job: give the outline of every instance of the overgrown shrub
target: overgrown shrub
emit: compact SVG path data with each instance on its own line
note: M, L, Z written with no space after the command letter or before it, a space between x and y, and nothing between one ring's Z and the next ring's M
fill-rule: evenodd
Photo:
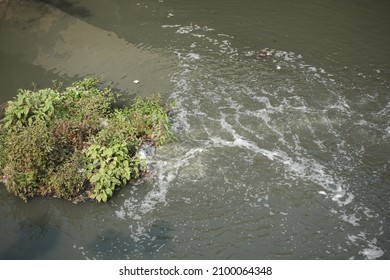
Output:
M46 183L46 185L41 187L40 192L41 195L49 195L67 199L72 199L78 194L85 190L86 186L86 176L85 167L87 162L85 157L80 151L76 151L72 156L54 169L48 172Z
M158 146L175 137L171 133L167 109L163 107L159 96L135 100L132 106L117 107L116 102L118 95L108 88L101 89L98 87L99 79L91 78L76 82L62 91L60 86L39 90L19 90L17 96L7 104L1 124L0 131L0 168L7 190L24 199L38 195L53 196L72 199L86 193L87 188L90 192L90 197L98 201L105 201L112 196L114 189L124 185L132 179L138 178L146 169L144 161L136 153L143 143L149 142Z
M169 118L167 112L167 108L163 108L161 105L161 101L160 96L156 96L158 97L143 100L139 98L135 99L133 106L129 110L132 117L132 123L137 133L137 136L146 141L152 140L161 145L163 145L168 140L174 137L170 129L169 124Z
M105 128L99 131L94 138L95 142L103 146L109 146L113 143L121 142L124 141L128 144L130 152L138 149L144 140L139 136L139 132L133 121L134 117L128 108L123 108L121 109L115 109L109 118L100 119L99 125Z
M46 170L50 169L51 165L51 154L53 150L54 143L54 139L51 135L50 131L44 122L38 122L33 125L22 128L9 130L5 141L2 154L4 154L5 158L2 172L5 178L5 183L7 190L25 200L29 197L39 194L39 187L44 184Z
M118 95L113 92L108 88L101 89L97 88L99 80L95 78L87 79L73 83L73 87L68 87L61 95L63 99L59 113L60 117L67 117L77 121L82 121L86 119L96 122L103 116L105 116L111 112L113 108L113 105Z
M107 201L108 198L111 197L115 188L124 184L132 178L137 179L146 166L144 161L140 159L138 155L131 156L128 151L126 142L122 141L123 142L114 143L108 147L95 144L90 145L85 153L88 161L87 170L87 179L96 186L95 187L91 197L94 198L98 201Z
M35 122L44 121L49 121L52 117L54 113L56 104L61 103L61 96L55 91L51 89L46 89L35 91L26 90L20 89L15 100L9 101L5 112L4 123L4 129L16 129L27 126L32 126Z

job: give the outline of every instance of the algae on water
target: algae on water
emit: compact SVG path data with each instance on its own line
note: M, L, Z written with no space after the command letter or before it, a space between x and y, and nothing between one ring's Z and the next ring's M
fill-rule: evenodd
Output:
M117 101L119 96L109 88L99 89L99 79L89 78L77 82L62 90L60 85L45 89L19 90L17 96L5 106L0 128L0 171L7 190L25 200L36 195L61 197L69 200L90 198L104 202L113 195L113 191L129 182L130 180L139 178L146 170L145 160L138 152L141 146L146 143L161 145L174 138L170 129L169 112L168 107L163 106L159 96L154 96L144 99L136 98L131 106L120 106Z

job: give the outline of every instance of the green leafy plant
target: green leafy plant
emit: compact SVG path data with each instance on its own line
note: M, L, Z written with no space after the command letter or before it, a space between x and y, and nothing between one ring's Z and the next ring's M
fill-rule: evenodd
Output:
M93 143L85 152L88 161L87 170L87 178L94 186L94 190L91 197L94 198L99 202L101 201L106 202L108 198L112 196L115 188L126 183L132 178L137 178L140 176L140 172L146 167L145 162L143 161L137 156L130 157L126 142L119 143L116 143L109 147L101 146Z
M87 196L99 202L104 202L113 195L114 190L141 176L146 170L145 160L140 158L138 151L144 143L159 145L174 139L170 126L167 108L162 105L160 96L154 96L144 99L137 98L131 106L120 106L116 103L119 95L108 88L99 89L99 80L94 77L76 82L62 90L62 84L55 82L54 88L26 90L19 90L17 96L5 106L0 128L0 172L8 191L13 193L25 200L36 195L54 196L72 200L77 197Z
M84 169L86 165L86 159L84 155L79 151L74 153L66 160L60 165L56 166L53 170L49 171L47 176L46 185L40 186L40 195L50 195L71 200L77 196L85 189L86 185L86 170Z
M62 98L62 102L58 109L57 114L59 118L71 118L74 120L81 121L87 119L95 121L111 112L113 108L113 104L120 95L113 92L109 88L99 89L97 86L101 80L94 78L90 78L75 82L71 86L66 88L61 94Z
M135 127L139 137L143 138L146 141L151 141L157 144L162 145L166 143L166 142L175 138L173 134L170 129L171 125L169 120L168 109L161 106L161 98L158 94L157 96L148 98L146 99L136 98L133 105L130 109L130 112L132 119L133 126Z
M9 134L4 144L3 151L5 158L2 172L5 178L7 190L25 200L39 193L39 186L43 185L45 171L50 168L51 163L50 158L53 150L54 142L47 127L42 121L32 126L28 126L24 129L21 129Z
M58 93L51 89L44 89L39 91L19 90L16 100L8 102L8 106L5 113L4 122L4 128L9 129L19 128L25 126L29 125L30 126L34 123L38 121L49 121L55 110L55 105L60 102L62 98Z
M129 152L136 150L140 147L142 143L142 139L138 135L139 133L136 128L133 124L133 117L128 108L123 108L119 109L115 109L109 118L99 119L100 125L106 129L101 129L94 139L99 144L105 146L111 145L111 143L119 142L123 141L127 142L129 148Z

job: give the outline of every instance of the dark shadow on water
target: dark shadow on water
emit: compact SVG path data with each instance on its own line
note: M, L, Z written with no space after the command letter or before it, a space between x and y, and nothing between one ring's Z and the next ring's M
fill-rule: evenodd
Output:
M173 229L171 224L165 221L156 221L151 225L150 229L138 236L133 236L130 232L119 232L115 230L107 230L98 235L94 241L84 248L85 252L82 252L87 258L96 259L115 260L132 259L154 259L159 258L158 251L169 244L173 240L173 236L170 233Z
M52 81L57 80L62 82L65 84L70 84L74 80L69 77L60 77L53 72L44 70L42 67L36 66L26 62L22 61L20 56L7 54L0 50L0 71L1 75L0 82L0 104L4 104L17 94L17 90L21 88L24 89L33 89L32 83L35 83L39 89L52 86ZM0 111L1 113L1 106Z
M13 242L7 246L7 250L0 253L0 259L7 260L25 260L44 259L44 255L55 247L58 241L59 233L59 229L50 224L50 218L48 213L45 213L39 217L33 220L28 218L19 223L19 227L18 238Z
M70 15L81 18L85 18L91 16L91 12L87 9L78 5L78 1L64 0L34 0L34 1L43 3L51 5L56 8Z

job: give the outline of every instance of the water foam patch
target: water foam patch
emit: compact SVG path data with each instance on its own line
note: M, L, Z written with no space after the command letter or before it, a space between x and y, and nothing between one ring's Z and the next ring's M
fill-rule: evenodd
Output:
M383 256L384 255L384 251L382 249L375 245L369 245L369 247L364 249L359 252L361 255L365 256L366 259L370 260L374 260L379 258Z
M349 234L348 237L349 241L350 241L358 246L363 246L360 244L367 244L358 253L368 260L372 260L377 259L382 257L385 253L377 244L378 241L376 237L371 240L367 240L367 233L365 232L360 232L359 234L355 235L353 235Z
M252 159L256 154L269 161L282 170L281 174L288 185L295 181L303 182L329 202L329 215L337 216L338 220L349 225L351 231L358 230L369 222L376 228L380 228L380 222L373 221L374 217L380 221L381 216L366 207L356 187L359 183L359 175L355 175L360 170L366 150L363 143L357 148L350 134L344 132L349 126L353 132L355 120L362 120L359 125L366 128L369 123L364 115L356 111L356 106L343 92L344 85L337 82L335 76L321 67L308 64L304 60L302 55L282 50L270 50L266 59L259 60L256 50L240 51L231 44L234 38L225 34L220 34L214 30L194 25L187 26L169 26L179 36L186 36L189 42L189 50L178 48L172 51L177 54L180 71L173 76L172 81L174 88L172 96L179 104L174 126L175 131L180 133L183 140L196 143L197 147L230 149L236 151L243 150L249 152L244 155ZM381 249L377 245L365 238L359 240L367 245L361 251L361 255L367 257L380 255ZM378 132L380 127L388 136L390 132L390 125L377 126L374 117L371 122ZM246 158L236 158L243 165L251 161ZM371 234L371 241L379 233L374 230ZM389 111L384 109L382 115L389 116ZM219 170L223 172L223 166L218 166ZM288 213L282 210L276 213ZM242 177L243 181L251 179ZM243 186L249 186L244 181ZM223 77L232 74L227 78Z

